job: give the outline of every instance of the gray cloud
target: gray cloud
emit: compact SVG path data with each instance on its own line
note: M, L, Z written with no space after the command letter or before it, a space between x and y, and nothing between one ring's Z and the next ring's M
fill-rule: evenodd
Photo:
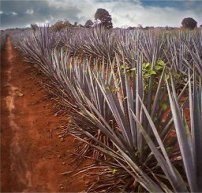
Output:
M28 25L32 23L37 23L54 22L60 19L67 19L73 22L78 20L77 14L81 11L76 7L69 6L67 7L57 7L53 6L49 3L50 2L45 0L41 1L31 0L24 1L26 0L11 1L7 0L9 1L2 1L1 4L1 28L16 27L23 27ZM12 14L16 12L16 15Z

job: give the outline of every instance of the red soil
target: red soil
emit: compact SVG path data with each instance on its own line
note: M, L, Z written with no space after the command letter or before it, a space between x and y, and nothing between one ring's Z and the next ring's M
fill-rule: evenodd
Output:
M76 192L84 190L85 182L85 176L79 175L75 176L67 175L61 175L61 173L72 170L76 164L72 164L69 152L73 151L76 142L72 136L68 136L65 140L61 140L58 138L59 126L68 122L69 117L60 115L55 117L53 110L53 103L50 99L45 91L39 86L40 76L33 72L32 67L24 62L17 51L14 48L9 37L6 42L5 48L2 53L1 64L1 143L1 192Z

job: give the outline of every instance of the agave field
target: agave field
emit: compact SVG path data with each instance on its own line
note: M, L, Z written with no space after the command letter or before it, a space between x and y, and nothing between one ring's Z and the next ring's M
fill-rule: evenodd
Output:
M192 30L194 31L178 30L167 31L161 30L135 30L115 29L107 30L100 28L71 28L58 32L54 32L48 27L43 27L35 31L12 34L12 40L23 55L26 61L32 64L50 80L43 84L57 97L57 102L65 108L70 110L73 120L71 127L63 130L64 136L70 133L80 140L82 145L76 151L81 158L89 157L95 160L94 164L79 171L94 175L96 180L88 187L86 191L123 192L202 192L202 29Z

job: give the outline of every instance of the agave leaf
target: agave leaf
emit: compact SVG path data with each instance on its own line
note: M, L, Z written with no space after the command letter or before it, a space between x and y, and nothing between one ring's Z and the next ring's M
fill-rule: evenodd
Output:
M196 180L194 164L192 157L192 148L190 147L188 139L191 136L187 136L188 134L186 131L186 129L183 123L183 117L182 117L180 109L179 104L177 101L177 99L176 94L174 89L174 85L173 81L171 82L172 88L173 94L172 94L168 84L168 82L167 81L167 86L169 97L171 108L172 113L178 140L179 145L182 156L182 158L186 173L189 183L191 190L192 191L196 191Z
M148 175L141 170L142 169L138 167L124 151L119 148L119 144L118 146L115 142L114 144L120 152L121 153L113 152L115 151L111 149L98 140L88 132L83 130L80 131L84 133L87 136L101 145L100 146L94 145L91 143L90 143L84 139L79 137L80 136L75 135L75 137L84 142L104 153L113 158L122 161L124 160L131 168L134 173L135 173L136 179L142 186L146 189L151 192L161 192L162 190L152 179L148 177Z
M106 101L107 101L108 105L111 110L112 114L113 114L116 121L120 128L123 133L123 135L127 143L131 147L132 147L132 143L130 130L129 129L128 124L125 120L124 122L124 115L121 109L120 104L116 98L115 98L111 92L107 92L105 88L106 87L101 79L100 80L96 79L97 82L103 94Z
M160 166L164 172L175 191L181 191L186 192L187 190L185 184L180 176L181 175L176 175L178 174L175 170L173 165L171 164L167 154L160 138L155 127L152 122L151 117L148 116L149 121L153 130L156 134L156 137L165 158L164 158L160 152L157 148L152 140L136 117L137 116L133 113L134 120L136 121L141 132L147 144L150 148L158 162ZM145 109L144 110L145 112Z
M202 187L201 183L202 179L202 153L201 155L202 149L202 103L202 89L201 82L199 82L199 86L197 89L197 84L196 77L194 74L193 87L193 92L192 89L192 85L190 79L189 82L189 97L190 111L191 123L192 141L192 156L194 161L194 165L196 173L196 177L198 189L198 191L202 191Z

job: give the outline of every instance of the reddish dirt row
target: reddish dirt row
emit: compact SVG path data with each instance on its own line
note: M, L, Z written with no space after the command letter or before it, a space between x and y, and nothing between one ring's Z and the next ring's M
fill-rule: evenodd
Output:
M61 173L71 170L76 166L72 162L69 151L73 151L76 142L73 137L69 136L64 140L60 140L57 135L59 126L68 122L69 117L63 116L55 116L53 110L53 103L47 93L39 85L40 76L33 73L33 69L23 61L18 52L14 48L9 37L6 42L5 48L2 53L1 68L1 154L1 192L76 192L84 190L85 182L85 177L81 175L74 176L68 175L61 175Z

